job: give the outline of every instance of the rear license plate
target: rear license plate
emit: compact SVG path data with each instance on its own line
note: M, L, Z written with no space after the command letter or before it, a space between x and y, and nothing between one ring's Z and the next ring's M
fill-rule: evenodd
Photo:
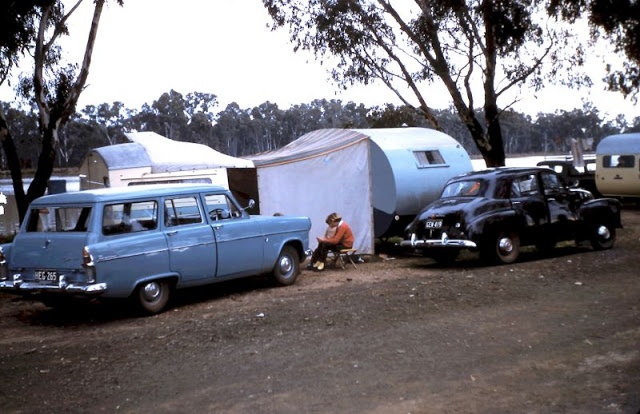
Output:
M440 228L442 227L442 220L427 220L425 224L425 228L429 229Z
M59 279L58 274L56 270L35 270L34 275L35 273L35 280L37 281L53 283L57 283Z

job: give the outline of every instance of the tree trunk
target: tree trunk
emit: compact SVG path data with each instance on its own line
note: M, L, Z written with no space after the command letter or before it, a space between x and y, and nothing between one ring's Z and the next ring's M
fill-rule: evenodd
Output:
M22 173L19 161L19 157L17 151L14 141L10 133L2 105L0 105L0 139L2 142L2 146L5 153L12 181L16 203L19 215L19 222L22 222L28 203L26 199L23 186Z
M487 132L489 147L486 152L482 153L484 159L487 167L499 167L505 165L505 157L504 145L500 122L499 121L499 111L494 98L494 102L489 102L485 104L485 118L487 125Z
M57 119L50 118L50 123L44 131L42 145L42 150L38 160L38 165L33 179L28 189L26 199L27 204L39 197L45 194L48 186L49 180L52 174L56 157L56 151L55 142L57 142L58 127L59 123Z

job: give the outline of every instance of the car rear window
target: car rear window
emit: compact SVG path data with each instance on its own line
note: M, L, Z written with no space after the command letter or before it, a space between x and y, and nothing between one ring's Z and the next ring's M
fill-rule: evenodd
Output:
M482 196L481 191L483 191L482 180L466 180L464 181L458 181L448 184L443 190L442 194L442 198L453 197L473 197Z
M89 219L92 211L91 207L59 207L51 206L49 207L40 207L31 209L27 219L27 232L87 232Z

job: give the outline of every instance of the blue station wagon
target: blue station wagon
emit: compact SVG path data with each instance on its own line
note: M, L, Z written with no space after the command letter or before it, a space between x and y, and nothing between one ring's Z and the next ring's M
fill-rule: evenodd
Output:
M269 273L279 285L293 285L300 272L300 263L305 259L309 241L310 219L305 217L249 215L237 202L229 190L215 185L160 184L90 190L43 196L32 202L19 231L12 243L2 245L0 253L0 289L19 294L36 293L44 303L64 303L76 297L132 298L149 314L159 313L166 307L174 289L208 284L220 281Z

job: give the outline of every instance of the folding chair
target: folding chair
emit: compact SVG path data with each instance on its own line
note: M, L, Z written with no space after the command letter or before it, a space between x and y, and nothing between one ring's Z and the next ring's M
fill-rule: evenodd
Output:
M339 264L343 270L345 267L346 262L351 263L356 270L357 268L353 257L357 254L357 249L353 248L349 249L342 249L338 251L332 251L333 257L331 264L334 268Z

